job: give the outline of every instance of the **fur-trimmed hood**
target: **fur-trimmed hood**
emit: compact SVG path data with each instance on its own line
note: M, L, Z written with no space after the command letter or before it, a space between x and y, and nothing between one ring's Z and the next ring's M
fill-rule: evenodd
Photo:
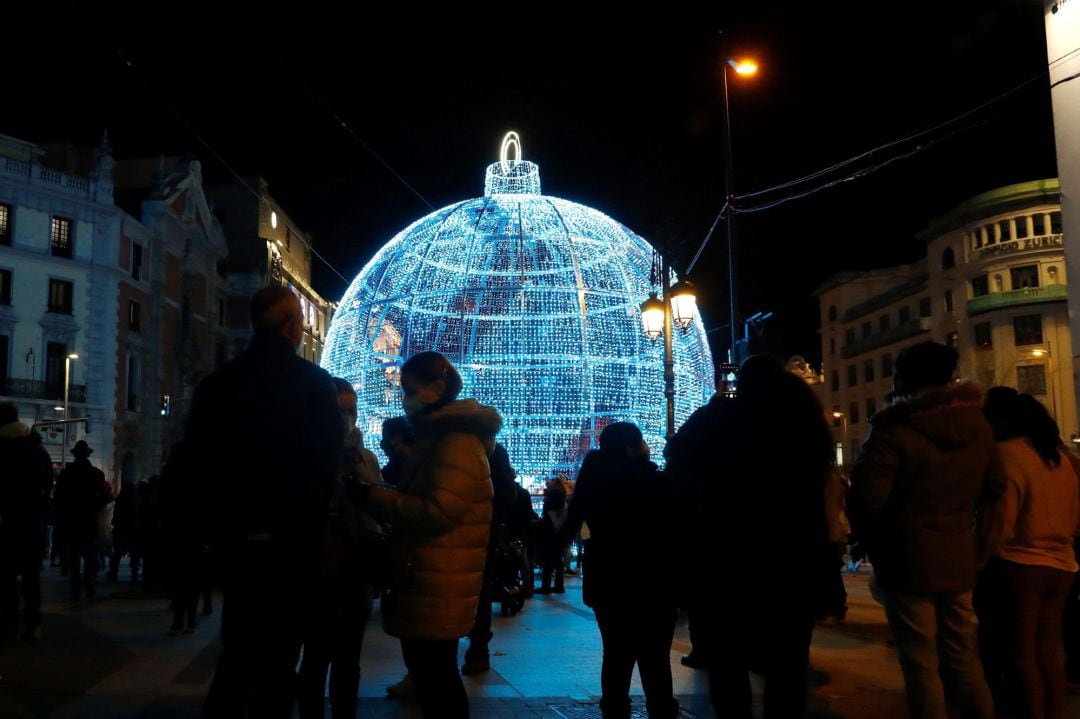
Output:
M437 436L453 432L464 432L475 435L483 442L490 452L494 447L494 438L501 427L502 419L498 411L492 407L483 405L474 399L463 399L451 402L435 411L424 413L410 420L419 436Z
M870 421L874 427L893 425L906 425L943 447L959 447L967 445L978 438L985 422L982 412L982 389L974 383L964 382L923 390L913 397L898 401L873 416Z

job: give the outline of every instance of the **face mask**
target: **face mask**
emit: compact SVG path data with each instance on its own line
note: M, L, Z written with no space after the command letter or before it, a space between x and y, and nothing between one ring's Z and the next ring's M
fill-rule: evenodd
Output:
M403 396L402 403L403 409L406 415L410 417L417 417L426 405L415 395Z

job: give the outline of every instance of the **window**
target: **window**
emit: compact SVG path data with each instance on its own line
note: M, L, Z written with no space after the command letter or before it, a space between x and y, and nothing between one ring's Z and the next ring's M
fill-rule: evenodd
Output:
M891 354L887 354L882 357L882 377L891 377L893 374L893 358Z
M983 296L989 293L989 284L987 275L984 274L974 278L971 280L972 294L973 297L978 297Z
M1013 317L1015 346L1034 345L1039 345L1043 343L1042 322L1042 317L1038 314L1033 315L1026 315Z
M898 319L900 324L906 324L911 321L911 311L910 307L900 307L898 315L899 315Z
M990 322L983 322L975 325L974 330L974 338L976 347L982 349L992 348L992 326Z
M138 357L134 354L128 355L127 370L126 407L128 411L138 411L139 405L140 382Z
M287 227L285 232L286 240L285 246L287 251L291 249L291 236L292 238L291 232Z
M854 387L857 383L857 369L856 365L849 365L847 368L848 381L847 383L848 387Z
M951 290L947 290L944 294L944 303L946 312L954 312L954 303L953 294Z
M9 376L8 359L9 354L10 338L6 335L0 335L0 394L7 394L7 381Z
M859 404L856 402L851 402L849 406L849 422L852 424L856 424L860 421L859 408Z
M838 314L837 307L834 305L830 305L828 312L828 321L836 321Z
M954 350L958 349L959 345L959 333L954 331L947 334L946 337L946 344Z
M1017 390L1021 393L1033 395L1047 395L1047 388L1046 367L1042 364L1033 364L1035 365L1017 366Z
M0 305L10 305L12 298L12 270L0 269Z
M891 315L882 315L879 319L879 323L880 331L884 332L888 331L891 327Z
M1039 280L1038 265L1033 265L1035 264L1016 267L1010 269L1011 281L1011 286L1013 290L1017 290L1027 288L1034 288L1039 286Z
M876 412L876 402L875 398L868 398L866 401L866 419L868 423Z
M852 328L848 328L845 333L845 345L848 346L855 344L855 330Z
M66 343L48 342L46 348L45 375L45 386L47 398L52 399L62 399L64 387L66 363L68 352Z
M840 375L838 370L833 370L831 374L831 389L835 392L840 390Z
M51 221L50 250L52 255L58 257L71 258L73 254L72 220L60 217L53 217Z
M1006 220L998 223L998 230L999 242L1004 243L1011 240L1010 227L1010 222Z
M956 263L954 250L950 247L945 249L942 255L941 264L942 271L954 268Z
M139 303L134 300L129 300L128 307L128 330L135 332L140 332L140 322L141 308Z
M0 245L12 245L11 232L12 206L5 204L0 204Z
M872 333L872 322L863 322L861 329L861 335L863 339L871 337Z
M839 405L833 405L832 412L832 427L842 427L843 416Z
M874 363L872 359L864 360L864 382L871 382L875 379L874 367Z
M1050 214L1050 234L1062 234L1062 217L1061 212L1054 212Z
M134 280L141 280L143 260L143 246L134 242L132 243L131 270L131 275Z
M49 279L48 307L47 311L51 313L72 315L73 286L73 282L69 281L54 279Z
M836 345L835 338L830 337L829 341L830 345L830 356L835 355L836 351Z
M1016 239L1022 239L1029 236L1028 225L1029 218L1026 216L1015 217Z
M927 318L931 317L932 308L931 305L931 298L926 297L919 300L919 314L920 318Z

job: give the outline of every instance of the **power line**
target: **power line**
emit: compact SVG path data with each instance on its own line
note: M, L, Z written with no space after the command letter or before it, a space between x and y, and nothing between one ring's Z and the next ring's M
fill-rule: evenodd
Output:
M151 91L172 115L179 122L246 188L256 200L262 201L262 197L202 135L179 113L162 93L154 85L150 83L127 57L118 49L117 54L124 63L144 85L147 89ZM349 280L340 272L309 243L308 249L348 286Z
M918 132L890 141L830 166L801 177L757 191L736 196L736 199L747 199L808 182L848 165L852 164L873 154L922 137L965 118L1015 93L1046 75L1051 67L1080 52L1080 46L1049 63L1045 69L1010 89L966 111Z
M336 122L370 154L380 163L433 212L436 208L429 202L399 173L385 160L365 141L355 132L349 124L336 113L332 112L330 113Z

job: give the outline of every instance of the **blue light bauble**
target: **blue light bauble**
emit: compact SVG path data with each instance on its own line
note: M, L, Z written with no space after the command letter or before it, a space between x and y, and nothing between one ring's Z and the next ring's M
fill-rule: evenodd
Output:
M332 374L345 378L356 387L366 445L377 452L383 419L402 414L399 369L406 357L423 350L440 350L457 366L465 383L461 397L472 397L499 410L505 422L498 438L506 447L520 480L528 486L558 472L572 475L604 426L616 421L631 421L639 426L656 457L664 445L663 342L647 340L642 331L639 306L650 291L651 246L639 236L597 210L540 193L539 173L535 163L504 159L488 167L484 196L445 207L408 226L381 248L351 284L340 303L327 335L322 364ZM690 328L674 332L677 425L714 393L714 368L700 316L696 312Z

